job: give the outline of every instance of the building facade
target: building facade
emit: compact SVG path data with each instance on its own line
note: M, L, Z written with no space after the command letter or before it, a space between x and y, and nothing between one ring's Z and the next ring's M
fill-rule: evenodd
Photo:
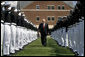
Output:
M53 26L54 25L58 22L57 21L62 19L62 17L66 17L68 14L69 16L70 10L73 8L62 1L35 1L26 6L22 9L20 10L23 12L24 12L28 20L29 20L38 27L39 25L42 21L42 19L46 19L46 21L51 29Z

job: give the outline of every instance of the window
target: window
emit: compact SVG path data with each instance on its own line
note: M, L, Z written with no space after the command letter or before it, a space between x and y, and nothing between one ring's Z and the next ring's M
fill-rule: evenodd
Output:
M41 19L38 17L36 17L36 21L39 21Z
M50 6L48 6L48 9L50 9Z
M54 6L52 6L52 9L54 9Z
M57 9L61 9L59 4L57 7Z
M52 19L53 22L55 20L53 16Z
M63 11L65 9L63 4L62 7Z
M50 17L48 17L48 21L50 21Z
M36 5L36 9L40 9L40 6L38 5Z
M54 9L54 5L48 5L48 9Z

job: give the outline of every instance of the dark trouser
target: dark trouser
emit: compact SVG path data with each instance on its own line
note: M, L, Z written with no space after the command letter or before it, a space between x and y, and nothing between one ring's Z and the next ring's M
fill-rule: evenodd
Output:
M46 40L47 40L45 35L41 35L41 42L43 46L46 46L47 42L46 44Z

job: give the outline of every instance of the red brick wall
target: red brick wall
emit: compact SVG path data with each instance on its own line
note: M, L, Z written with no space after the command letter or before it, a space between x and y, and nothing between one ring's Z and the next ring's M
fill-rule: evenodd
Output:
M57 12L53 11L36 11L38 12L34 11L30 11L32 12L27 11L25 12L24 12L28 20L29 18L31 22L32 21L34 24L38 25L41 21L42 23L42 19L45 18L49 25L57 24L56 23L59 15L60 16L66 16L70 13L67 11L67 12L55 11ZM47 20L47 16L54 16L55 17L55 21L51 22L53 21L48 22ZM40 16L40 22L36 22L36 16Z
M24 11L25 14L27 18L28 19L34 23L32 24L39 25L41 23L43 18L45 18L46 20L47 21L47 15L48 16L54 16L55 17L55 21L51 22L53 21L47 22L48 24L51 25L55 25L57 21L59 15L60 16L65 16L69 15L69 11ZM65 9L63 10L68 10L73 9L64 3L65 2L59 1L36 1L32 3L24 8L25 9L36 9L36 5L40 5L40 9L47 9L47 5L55 5L55 10L57 10L56 7L57 9L57 5L64 5ZM40 18L40 22L36 22L36 16L39 16Z
M55 10L57 7L57 5L65 5L65 10L68 10L72 8L70 7L62 1L36 1L32 3L24 8L25 9L36 9L36 5L40 5L40 9L47 9L47 5L55 5Z

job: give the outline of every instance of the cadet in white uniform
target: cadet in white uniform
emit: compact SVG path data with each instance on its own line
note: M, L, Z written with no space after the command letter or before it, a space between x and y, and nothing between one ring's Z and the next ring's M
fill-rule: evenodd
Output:
M10 51L11 53L15 53L15 49L16 43L15 44L16 36L16 15L14 9L15 11L15 7L12 7L11 10L10 14L11 20L11 40Z
M20 11L18 10L17 9L16 16L16 21L17 19L16 23L17 27L16 25L16 42L15 40L16 43L15 50L19 50L19 45L20 33L20 24L21 24L19 16L21 15L19 15Z
M2 55L3 49L3 42L4 30L4 18L3 9L2 9L4 4L1 4L1 57L3 54Z
M9 10L8 9L10 4L5 3L5 9L4 13L5 19L4 17L5 20L5 22L4 25L5 23L4 28L4 33L3 46L3 55L9 55L10 53L10 41L11 35L11 31L10 24L11 26L10 22L11 23L9 12Z

